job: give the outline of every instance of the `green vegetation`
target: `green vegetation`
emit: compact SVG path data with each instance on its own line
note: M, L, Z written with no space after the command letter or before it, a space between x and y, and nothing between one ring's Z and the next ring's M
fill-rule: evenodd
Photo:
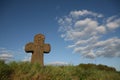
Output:
M116 71L115 68L110 67L103 65L87 64L80 64L77 66L70 65L64 66L50 66L50 65L42 67L38 64L37 63L33 64L32 64L28 62L11 62L6 64L2 61L0 61L0 80L120 80L120 72Z

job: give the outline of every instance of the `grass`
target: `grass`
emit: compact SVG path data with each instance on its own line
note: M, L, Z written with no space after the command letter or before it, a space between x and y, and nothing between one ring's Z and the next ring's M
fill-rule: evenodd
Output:
M63 66L51 66L49 65L42 67L38 64L37 63L33 64L32 64L28 62L11 62L7 64L6 64L2 61L0 61L0 80L120 80L120 72L116 71L115 68L106 66L107 65L103 65L87 64L80 64L76 66L71 65Z

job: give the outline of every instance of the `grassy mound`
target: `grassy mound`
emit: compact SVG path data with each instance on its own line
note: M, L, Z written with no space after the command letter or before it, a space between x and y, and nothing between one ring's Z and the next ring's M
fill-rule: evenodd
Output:
M38 64L37 63L33 64L32 64L28 62L13 62L6 64L2 61L0 61L0 80L120 80L120 72L116 71L115 68L110 67L103 65L87 64L80 64L77 66L70 65L64 66L48 66L50 65L42 67Z

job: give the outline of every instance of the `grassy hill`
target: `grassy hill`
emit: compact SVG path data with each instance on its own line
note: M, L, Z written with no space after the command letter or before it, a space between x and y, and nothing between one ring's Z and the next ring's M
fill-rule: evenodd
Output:
M112 67L109 67L105 65L101 65L100 63L100 65L90 64L80 64L76 66L71 65L63 66L50 66L50 65L42 67L38 64L37 63L33 64L32 64L28 62L11 62L6 64L2 61L0 61L0 80L120 80L120 72L116 71L116 69Z

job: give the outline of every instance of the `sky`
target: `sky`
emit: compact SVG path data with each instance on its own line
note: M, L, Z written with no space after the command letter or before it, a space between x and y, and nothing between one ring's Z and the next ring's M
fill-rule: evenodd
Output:
M34 37L35 35L40 33L45 35L45 43L49 43L51 46L51 52L48 54L44 54L44 63L47 64L68 64L77 65L81 63L85 63L102 64L114 67L118 70L120 70L120 32L120 1L118 0L0 0L0 59L2 59L8 61L30 61L31 57L31 53L26 53L24 50L25 45L29 42L33 42Z

